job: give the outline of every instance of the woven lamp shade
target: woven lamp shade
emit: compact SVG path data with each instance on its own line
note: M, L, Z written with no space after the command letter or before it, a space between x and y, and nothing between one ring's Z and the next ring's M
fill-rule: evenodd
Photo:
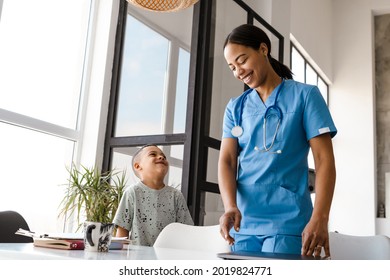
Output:
M172 12L181 10L187 8L192 5L199 1L197 0L126 0L130 3L134 5L151 11L164 12Z

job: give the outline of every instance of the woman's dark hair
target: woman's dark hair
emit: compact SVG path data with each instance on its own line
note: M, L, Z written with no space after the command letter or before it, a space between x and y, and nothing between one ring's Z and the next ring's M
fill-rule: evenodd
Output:
M255 50L259 50L261 43L265 43L268 48L268 57L271 65L275 72L281 77L287 79L292 79L292 72L287 66L275 59L271 55L271 43L269 38L265 32L261 29L253 25L249 24L244 24L235 28L227 37L224 44L224 49L228 43L243 45L249 47Z

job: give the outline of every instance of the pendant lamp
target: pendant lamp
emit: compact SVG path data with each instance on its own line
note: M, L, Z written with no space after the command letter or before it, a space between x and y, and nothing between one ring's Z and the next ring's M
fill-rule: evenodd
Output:
M181 10L189 7L195 4L199 0L126 0L130 3L138 7L140 7L151 11L164 12L173 12Z

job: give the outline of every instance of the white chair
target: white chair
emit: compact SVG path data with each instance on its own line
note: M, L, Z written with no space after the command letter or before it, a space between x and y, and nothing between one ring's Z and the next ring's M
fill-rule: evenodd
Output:
M166 248L199 251L203 251L213 253L230 252L230 247L226 241L222 237L219 232L220 228L219 225L207 226L193 226L180 223L171 223L164 228L157 238L153 246L156 248Z
M348 235L335 232L330 232L329 234L330 252L332 260L390 260L390 238L386 236L382 235L364 236L360 236Z

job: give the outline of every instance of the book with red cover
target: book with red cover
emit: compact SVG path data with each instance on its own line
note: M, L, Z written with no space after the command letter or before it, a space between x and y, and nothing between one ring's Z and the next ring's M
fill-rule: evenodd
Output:
M35 238L34 241L34 246L41 247L58 249L71 250L83 250L84 248L84 240L82 239L64 239L42 238ZM127 241L118 239L112 238L115 240L112 240L109 249L112 250L120 250L124 248L124 243L125 245Z
M33 244L38 247L42 247L59 249L72 250L84 250L84 244L83 233L59 233L39 234L23 229L19 229L15 234L32 237L34 240ZM123 249L126 245L130 243L129 239L125 237L113 237L109 249L112 250L119 250Z
M61 239L41 238L35 238L34 241L34 246L40 247L51 248L69 250L83 250L84 248L84 241L81 239Z

